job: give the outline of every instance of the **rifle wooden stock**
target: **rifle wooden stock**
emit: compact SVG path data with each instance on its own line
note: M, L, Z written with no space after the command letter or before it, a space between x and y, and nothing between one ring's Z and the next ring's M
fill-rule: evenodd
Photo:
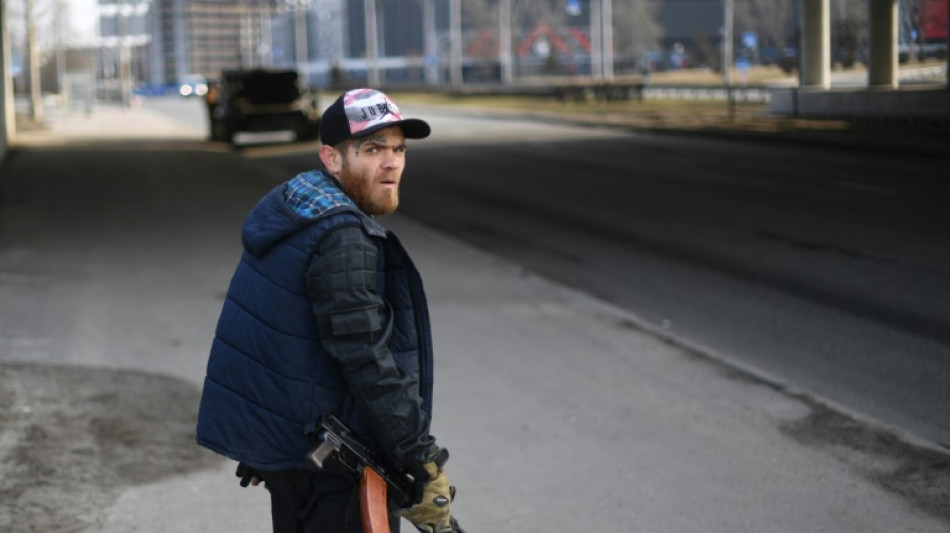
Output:
M387 496L387 483L376 471L369 467L365 467L360 478L359 489L361 515L364 533L391 533L389 518Z
M341 421L331 414L327 414L318 423L310 424L306 430L306 435L314 441L315 445L307 454L308 461L318 468L323 469L326 462L330 461L342 468L355 479L359 478L359 493L361 508L361 516L364 533L391 533L389 518L388 499L392 499L395 505L401 507L411 505L414 480L408 473L389 466L351 434L352 433ZM465 533L453 516L450 521L452 533Z

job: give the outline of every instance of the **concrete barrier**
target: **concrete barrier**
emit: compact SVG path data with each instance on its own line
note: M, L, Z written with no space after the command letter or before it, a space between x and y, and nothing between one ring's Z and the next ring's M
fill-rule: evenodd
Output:
M927 86L917 86L892 90L871 88L826 90L802 88L772 89L769 103L770 113L800 117L881 121L896 121L950 125L950 89L943 85Z

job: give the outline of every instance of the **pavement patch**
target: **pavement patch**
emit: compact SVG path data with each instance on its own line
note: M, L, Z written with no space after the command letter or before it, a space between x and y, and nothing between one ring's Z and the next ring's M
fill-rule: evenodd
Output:
M192 383L172 377L135 371L4 363L0 365L0 531L95 531L102 522L102 512L116 500L124 489L220 465L219 458L194 444L194 430L200 389Z
M787 436L804 445L821 449L852 468L874 483L900 496L916 508L950 525L950 456L942 452L916 446L883 429L864 423L808 398L799 398L810 405L812 412L804 418L780 424L780 430Z

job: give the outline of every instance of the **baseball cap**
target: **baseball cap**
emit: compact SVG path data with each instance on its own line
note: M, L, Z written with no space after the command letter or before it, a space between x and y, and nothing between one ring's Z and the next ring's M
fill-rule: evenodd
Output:
M422 119L403 118L396 104L385 94L377 90L366 88L349 90L343 94L326 109L322 116L320 124L320 139L323 144L333 146L346 139L365 136L382 129L394 126L400 126L405 137L417 139L429 136L432 128Z

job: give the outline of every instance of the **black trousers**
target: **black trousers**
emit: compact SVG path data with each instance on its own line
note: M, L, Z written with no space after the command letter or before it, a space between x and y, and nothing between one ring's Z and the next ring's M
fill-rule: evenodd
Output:
M357 484L354 480L343 474L304 470L288 470L260 473L270 494L273 529L274 533L363 533ZM390 513L390 525L392 533L399 533L399 518Z

